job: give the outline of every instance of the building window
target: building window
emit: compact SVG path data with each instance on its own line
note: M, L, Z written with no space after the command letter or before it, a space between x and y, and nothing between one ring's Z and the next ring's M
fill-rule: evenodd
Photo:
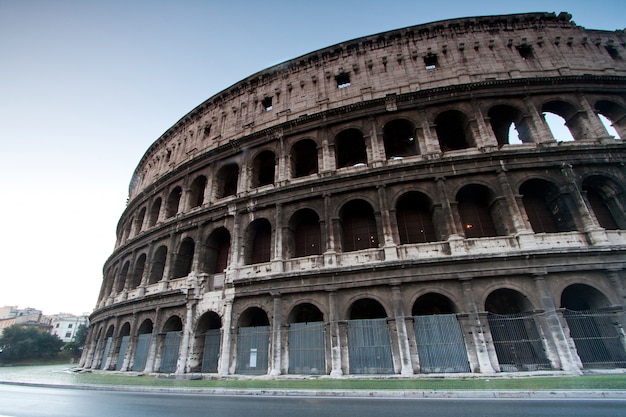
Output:
M532 46L528 44L524 43L524 44L518 46L515 48L519 51L518 52L524 61L525 60L532 58Z
M345 88L351 85L350 80L350 75L347 73L341 73L335 77L336 83L338 88L340 89Z
M438 66L438 64L437 55L429 52L424 58L424 62L426 70L435 70Z
M272 102L272 97L265 97L261 102L261 103L263 107L264 111L271 111L273 107Z
M72 336L71 332L66 332L65 337L66 338L71 338Z
M74 325L70 323L68 326L68 329L71 329L73 326Z

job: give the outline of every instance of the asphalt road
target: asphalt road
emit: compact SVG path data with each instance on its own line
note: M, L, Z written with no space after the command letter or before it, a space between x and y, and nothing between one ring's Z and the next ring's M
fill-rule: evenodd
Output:
M352 417L387 416L391 417L416 416L469 416L525 417L532 416L575 416L622 417L626 415L626 400L613 399L426 399L374 398L285 397L269 396L231 396L153 392L134 392L6 385L0 384L0 417L116 417L131 416L135 417L188 416L237 417L260 416L283 417Z

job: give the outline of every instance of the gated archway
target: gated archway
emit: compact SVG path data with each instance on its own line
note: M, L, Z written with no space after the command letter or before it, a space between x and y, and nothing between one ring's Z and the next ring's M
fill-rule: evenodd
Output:
M351 306L348 325L348 341L350 374L390 374L394 373L392 350L386 311L382 305L373 299L366 298L357 301Z
M269 339L270 331L269 320L265 311L257 307L253 307L246 310L241 316L239 320L237 339L237 350L236 373L245 374L266 374L268 370Z
M293 310L289 317L288 345L289 359L288 374L326 374L325 355L325 326L322 312L315 305L308 303L297 305Z
M138 334L132 368L133 371L141 372L145 369L153 330L153 324L150 319L146 319L141 324L138 330Z
M180 343L182 338L182 321L179 316L174 315L169 318L163 326L162 347L161 361L159 368L159 372L164 373L175 373L179 354Z
M564 314L571 336L575 344L578 355L584 367L589 368L605 368L626 367L626 351L621 339L617 325L616 312L609 309L609 301L601 292L587 285L581 284L575 284L566 288L561 295L561 307L565 309Z
M200 319L198 324L196 340L196 352L201 353L201 361L200 371L203 373L216 373L218 369L218 364L220 352L221 340L221 329L222 325L221 320L218 314L214 312L206 312Z
M115 370L122 370L122 365L123 367L124 360L129 343L130 339L130 323L126 322L122 327L120 331L120 337L121 339L119 343L119 348Z

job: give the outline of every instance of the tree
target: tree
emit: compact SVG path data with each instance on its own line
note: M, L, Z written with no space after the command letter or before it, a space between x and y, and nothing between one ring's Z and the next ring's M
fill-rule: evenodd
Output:
M58 354L63 344L62 340L57 336L40 330L33 326L14 325L4 329L0 339L0 349L1 351L0 360L7 363L25 359L44 358L54 357Z
M63 346L63 350L71 352L75 356L80 355L84 346L88 332L88 327L82 323L77 329L75 333L74 340L67 343Z

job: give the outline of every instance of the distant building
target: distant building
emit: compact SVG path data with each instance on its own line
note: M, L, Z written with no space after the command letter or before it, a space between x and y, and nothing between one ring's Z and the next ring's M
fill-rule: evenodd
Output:
M88 320L88 315L86 314L78 316L66 313L60 313L56 315L46 317L49 321L51 328L50 333L59 337L65 343L73 341L76 335L76 331L80 325L86 325Z
M38 327L43 331L49 331L49 321L43 316L41 311L33 308L19 309L15 306L5 306L0 308L0 333L6 328L16 324L34 326Z

